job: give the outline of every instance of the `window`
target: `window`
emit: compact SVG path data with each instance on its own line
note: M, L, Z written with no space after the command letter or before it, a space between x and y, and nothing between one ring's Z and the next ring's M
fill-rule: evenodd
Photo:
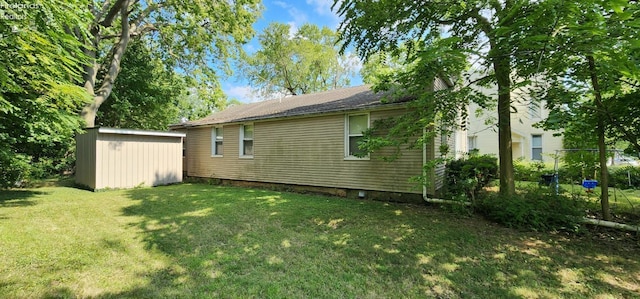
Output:
M542 135L532 135L532 142L531 140L532 148L532 154L531 159L533 160L537 160L541 161L542 159Z
M471 151L477 149L477 136L468 136L468 151Z
M183 138L182 143L182 156L183 158L186 157L186 138Z
M363 132L369 128L369 114L359 114L357 115L350 115L346 116L345 157L352 158L361 158L356 156L363 153L364 155L364 151L360 150L358 146L358 142L362 140L364 135Z
M541 117L541 109L540 104L533 101L532 101L530 102L529 103L529 115L531 119L540 119Z
M254 127L251 123L251 125L242 125L240 131L240 157L253 157L253 145L254 131Z
M223 154L223 128L221 127L216 127L212 129L212 156L222 156Z

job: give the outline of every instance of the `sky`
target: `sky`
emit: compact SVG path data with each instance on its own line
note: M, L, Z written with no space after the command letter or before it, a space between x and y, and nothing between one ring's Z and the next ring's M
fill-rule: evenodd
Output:
M289 24L293 30L300 27L303 23L311 23L320 26L326 26L336 31L340 21L339 17L330 10L334 0L304 0L292 1L270 0L263 0L264 9L261 18L253 25L257 36L270 22L277 22ZM251 89L246 80L234 75L233 77L227 78L221 80L222 88L228 98L234 98L246 103L262 100L258 97L251 94ZM256 37L251 42L244 46L245 51L252 53L256 51L259 46ZM351 78L351 86L361 85L362 81L360 76Z

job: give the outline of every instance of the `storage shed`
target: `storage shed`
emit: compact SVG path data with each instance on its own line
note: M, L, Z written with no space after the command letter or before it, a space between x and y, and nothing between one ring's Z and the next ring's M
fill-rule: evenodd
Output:
M86 129L86 133L76 136L76 183L94 190L109 188L130 188L138 186L154 186L182 182L182 157L184 133L152 131L98 127Z

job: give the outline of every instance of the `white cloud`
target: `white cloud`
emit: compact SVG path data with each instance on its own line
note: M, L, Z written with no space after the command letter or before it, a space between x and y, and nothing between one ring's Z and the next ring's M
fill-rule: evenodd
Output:
M267 100L277 99L281 99L289 96L287 93L274 91L268 94L262 94L253 90L250 86L246 85L230 85L226 86L223 86L223 90L228 99L236 99L243 103L253 103L262 101Z
M288 22L289 28L289 39L293 39L293 38L298 31L299 29L295 22Z
M281 7L285 8L291 5L289 5L289 4L283 1L272 1L273 4Z
M241 102L246 103L255 102L255 96L252 91L251 87L246 85L244 86L229 86L223 87L224 92L228 98L234 98L240 101Z
M250 43L243 45L243 48L247 53L252 54L256 52L257 51L256 46Z
M333 28L337 28L338 24L341 22L338 16L335 12L331 10L334 0L306 0L307 4L313 7L314 10L318 15L323 16L330 18L329 23L329 27ZM338 8L342 3L337 3L335 8Z
M347 51L344 55L344 60L341 61L341 63L349 68L351 68L354 72L359 73L363 66L363 62L357 54L351 51Z
M334 1L332 0L306 0L306 3L314 7L314 11L320 15L329 16L335 15L331 10L331 5L332 7Z
M303 24L308 22L308 17L306 13L300 10L296 7L288 3L281 1L274 1L273 4L282 8L286 10L289 15L292 19L293 20L287 23L291 24L295 24L291 26L296 28Z

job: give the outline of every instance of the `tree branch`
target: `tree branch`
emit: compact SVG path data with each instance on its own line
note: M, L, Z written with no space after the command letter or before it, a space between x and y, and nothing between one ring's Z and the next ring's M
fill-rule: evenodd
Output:
M96 27L97 24L99 24L99 20L103 17L102 16L108 12L111 1L108 0L104 1L104 2L100 11L96 10L95 7L92 10L93 15L94 13L94 23L92 23L92 27Z
M144 33L152 31L157 30L156 26L153 24L146 24L142 26L138 26L135 24L133 24L130 30L130 32L129 36L131 37L135 37L143 35Z
M468 11L456 17L453 17L448 20L435 20L436 23L440 25L453 25L457 22L462 22L470 18L475 18L475 15L479 15L479 9L477 8L473 8Z
M471 17L477 21L478 25L480 28L491 41L492 38L491 32L492 30L492 26L490 21L481 15L477 9L473 9L475 10L470 11L470 17Z
M122 3L121 10L122 17L121 20L121 25L122 29L121 34L120 41L112 47L113 56L111 60L109 71L106 75L100 88L96 93L96 95L100 95L106 99L110 94L116 79L120 71L120 63L130 39L129 31L130 27L129 27L127 11L129 0L118 0Z
M150 2L146 8L139 14L134 21L132 22L138 26L144 21L144 19L148 17L151 13L164 5L164 2L158 3L157 4L152 2Z
M108 12L103 21L99 22L99 24L105 27L111 27L113 21L117 15L120 10L124 16L127 13L126 8L128 8L129 0L116 0L116 1ZM122 8L124 7L125 9Z
M619 82L625 83L630 86L636 88L640 88L640 84L637 82L633 82L623 78L621 78L617 80L621 81Z

